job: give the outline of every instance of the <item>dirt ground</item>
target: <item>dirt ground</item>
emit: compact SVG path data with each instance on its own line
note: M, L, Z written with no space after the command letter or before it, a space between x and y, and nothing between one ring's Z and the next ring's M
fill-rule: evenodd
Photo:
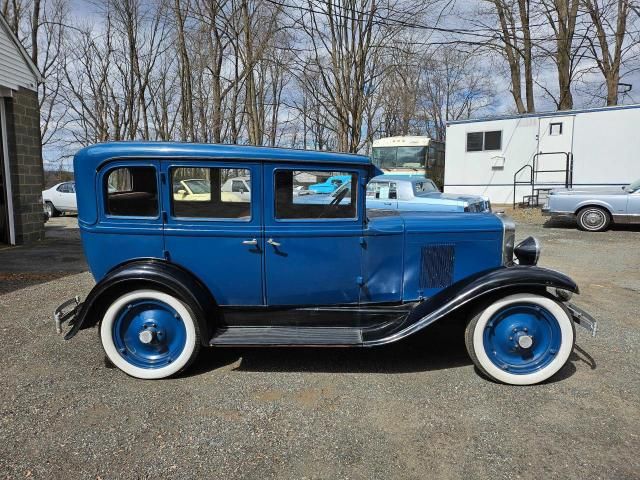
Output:
M410 341L377 349L209 349L186 375L165 381L138 381L106 366L95 329L84 330L69 343L55 335L51 313L57 304L77 294L86 295L94 283L84 262L74 217L55 218L47 224L47 240L33 246L0 250L0 344L6 362L0 373L0 478L307 478L568 479L640 479L640 375L637 362L640 339L640 228L621 228L602 233L583 233L570 224L551 224L533 212L518 220L518 239L534 234L544 246L540 264L570 274L579 284L582 292L575 301L600 320L596 339L579 329L576 349L566 367L550 381L533 387L510 387L481 379L466 355L461 331L453 325L436 325Z

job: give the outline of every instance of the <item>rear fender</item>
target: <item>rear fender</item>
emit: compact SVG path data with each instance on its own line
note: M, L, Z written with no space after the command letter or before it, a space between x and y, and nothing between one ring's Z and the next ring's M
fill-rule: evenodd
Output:
M81 329L92 327L99 322L101 313L114 298L134 289L141 288L156 288L171 294L185 301L193 309L200 324L202 342L207 342L213 333L213 326L207 320L216 309L216 303L209 291L195 276L186 270L174 264L156 259L144 259L133 261L119 266L107 274L91 291L83 303L77 315L73 321L73 326L64 338L69 341Z
M493 294L498 295L509 292L538 292L549 287L579 293L579 289L576 283L569 277L556 271L535 266L523 266L516 265L508 267L501 267L476 274L452 285L414 307L403 322L380 329L363 332L363 343L368 346L382 345L400 340L418 331L456 311L460 311L464 307L468 307L486 299Z

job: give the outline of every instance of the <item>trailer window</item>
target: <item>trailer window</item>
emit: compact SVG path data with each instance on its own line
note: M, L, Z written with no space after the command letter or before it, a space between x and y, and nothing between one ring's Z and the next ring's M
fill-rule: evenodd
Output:
M483 132L473 132L471 133L467 133L467 152L482 151L483 149Z
M485 132L473 132L467 133L467 152L482 151L490 151L501 150L501 141L502 131L487 131Z
M550 136L557 136L562 135L563 127L562 121L557 123L550 123L549 128L550 126L550 128L549 132Z

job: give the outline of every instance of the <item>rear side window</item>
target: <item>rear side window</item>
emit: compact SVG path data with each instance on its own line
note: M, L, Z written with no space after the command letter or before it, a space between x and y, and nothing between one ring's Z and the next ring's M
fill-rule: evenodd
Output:
M106 193L106 212L110 215L119 216L158 217L158 199L156 169L152 167L123 167L112 170L105 178L104 189Z
M249 221L251 217L251 187L250 170L246 169L217 168L209 167L180 167L171 169L172 199L172 214L176 217L219 219L235 219Z
M353 219L357 217L357 174L350 172L338 172L291 170L280 169L275 172L275 219Z
M397 199L397 187L396 182L387 182L377 181L375 182L370 182L367 187L366 195L368 199L384 200L389 199Z

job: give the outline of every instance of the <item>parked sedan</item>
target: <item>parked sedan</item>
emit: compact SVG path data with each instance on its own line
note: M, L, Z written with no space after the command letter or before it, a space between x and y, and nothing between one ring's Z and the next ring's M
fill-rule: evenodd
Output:
M620 188L564 189L551 191L543 208L543 214L556 218L564 217L576 220L579 228L588 231L605 231L611 223L622 224L640 224L640 179L624 187Z
M331 193L346 183L350 183L351 177L347 175L339 175L335 176L331 176L324 182L308 186L308 190L320 194L326 194Z
M173 192L174 200L181 201L211 201L211 189L210 180L198 178L175 181L173 185ZM221 188L221 197L223 201L236 202L249 202L251 193L249 179L245 177L234 177L226 181Z
M77 213L77 204L76 197L75 182L62 182L64 183L59 183L42 192L42 196L44 204L45 213L49 218L58 216L63 213L70 212Z
M489 200L480 196L458 195L441 193L433 181L421 175L382 175L376 177L369 182L366 189L367 203L367 209L379 209L408 211L445 212L491 212L491 206ZM347 181L331 194L313 194L296 198L294 203L317 204L339 204L344 205L350 202L351 181Z
M383 175L374 178L367 186L367 208L386 209L395 209L405 211L469 212L491 212L490 200L481 196L450 194L441 193L433 181L421 175L412 176L406 175Z

